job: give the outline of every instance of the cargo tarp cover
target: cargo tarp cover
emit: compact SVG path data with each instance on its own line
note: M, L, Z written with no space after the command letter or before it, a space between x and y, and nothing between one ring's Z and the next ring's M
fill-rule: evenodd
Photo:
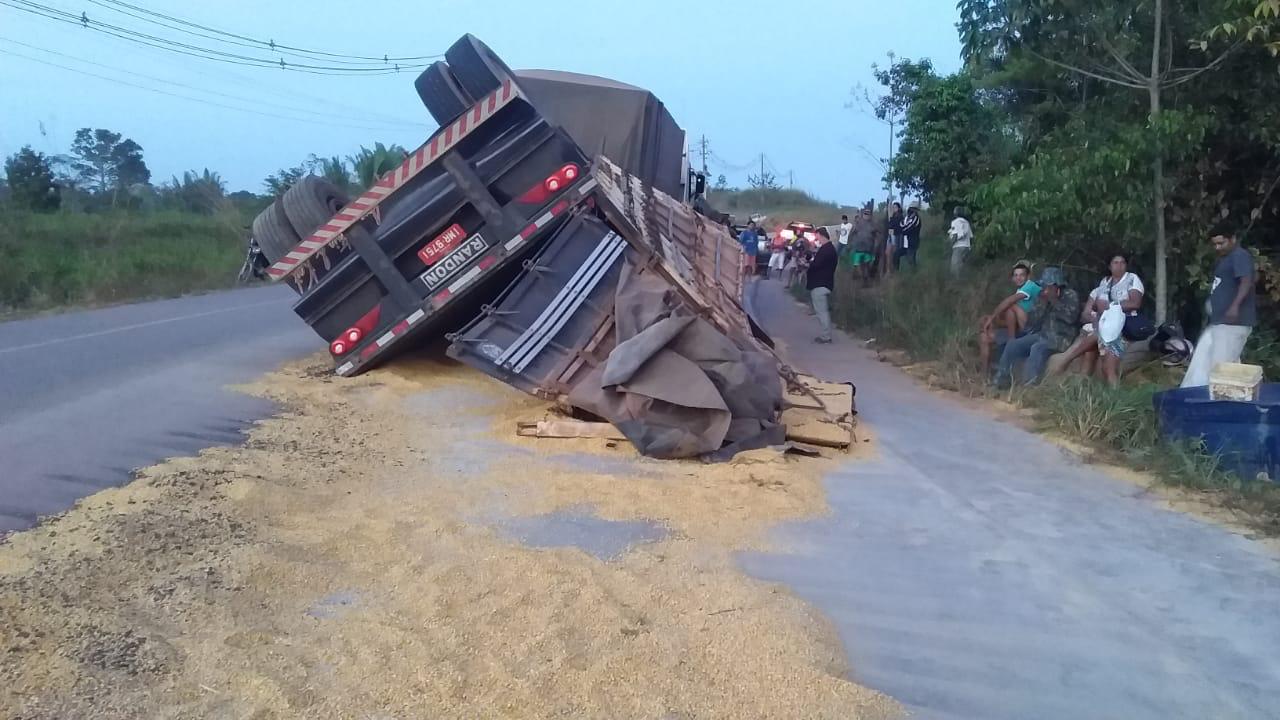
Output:
M738 344L685 306L669 283L654 273L638 272L631 258L623 267L614 301L617 343L604 364L595 368L570 391L569 403L611 421L644 455L662 458L688 457L709 454L728 448L732 451L783 443L785 430L776 422L783 401L776 358L755 348L753 343Z
M574 73L542 70L522 70L516 72L518 83L541 114L564 129L588 155L605 155L631 174L669 195L680 197L683 178L684 133L660 100L647 90L607 79Z

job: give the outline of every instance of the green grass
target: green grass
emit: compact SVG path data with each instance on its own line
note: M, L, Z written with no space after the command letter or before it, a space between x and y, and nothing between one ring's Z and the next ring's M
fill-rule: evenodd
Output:
M1071 375L1033 389L998 392L989 388L979 371L977 360L977 320L1010 291L1005 278L1010 262L974 262L958 282L948 278L941 243L926 240L920 269L901 273L868 289L858 288L850 271L842 266L833 298L833 322L866 338L874 338L879 347L904 351L911 363L929 363L931 375L937 385L973 396L997 397L1033 409L1040 427L1093 449L1100 458L1153 474L1164 483L1204 492L1221 506L1244 512L1252 525L1266 532L1280 535L1280 484L1243 480L1227 471L1198 444L1168 443L1159 437L1151 396L1170 383L1159 368L1136 372L1118 390L1094 379ZM1273 336L1265 336L1253 348L1254 359L1275 364L1272 346L1280 347Z
M225 287L233 284L243 257L243 228L247 220L231 209L212 216L173 211L35 214L0 209L0 314L72 306L110 303Z
M780 189L761 192L757 190L712 191L709 197L710 204L717 209L734 215L737 222L744 224L752 213L761 213L767 215L769 224L783 224L794 221L804 221L820 225L837 224L842 214L852 214L854 209L816 198L801 190Z

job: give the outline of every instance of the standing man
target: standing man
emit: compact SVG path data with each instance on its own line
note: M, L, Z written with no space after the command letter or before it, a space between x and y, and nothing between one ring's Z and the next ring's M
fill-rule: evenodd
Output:
M1046 267L1037 283L1041 289L1024 334L1007 342L1001 356L995 380L996 387L1007 388L1011 384L1013 369L1017 362L1026 359L1023 375L1025 384L1030 385L1038 383L1043 375L1051 354L1064 352L1072 345L1079 330L1080 301L1077 293L1066 284L1062 271L1056 267Z
M964 208L957 206L954 210L954 217L947 234L953 241L950 265L950 273L953 278L957 278L970 252L973 235L971 224L965 215Z
M817 229L820 246L809 266L807 274L807 287L809 291L813 308L819 322L821 331L814 341L820 343L832 343L830 308L830 297L834 284L834 275L838 261L837 253L830 240L828 231L822 226Z
M739 240L743 247L744 269L744 275L750 277L754 275L756 266L759 239L756 222L752 219L748 224L747 228L740 234Z
M838 244L838 255L844 255L848 248L848 244L853 226L847 215L842 215L840 224L838 230L838 236L837 240Z
M858 221L853 229L850 241L851 247L850 261L856 273L862 278L864 287L870 284L872 269L875 258L875 230L870 209L864 208L860 214Z
M911 201L906 216L903 220L901 231L902 239L895 258L899 260L905 256L913 268L917 266L917 254L919 247L920 238L921 220L919 216L919 201Z
M901 244L901 235L904 218L900 202L893 202L887 224L887 230L886 253L888 262L886 264L886 275L897 269L899 261L898 249Z
M1223 221L1211 231L1211 242L1219 258L1215 265L1209 302L1209 323L1197 342L1188 370L1180 387L1208 386L1211 371L1219 363L1239 363L1244 346L1256 322L1255 269L1252 254L1238 245L1234 229Z

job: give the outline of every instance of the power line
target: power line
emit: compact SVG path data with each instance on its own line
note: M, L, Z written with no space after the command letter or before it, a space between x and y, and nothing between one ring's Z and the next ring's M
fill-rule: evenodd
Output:
M107 76L1 49L0 54L21 58L30 61L102 80L159 94L232 110L268 117L306 123L353 129L387 132L390 128L365 126L331 122L320 120L287 116L234 106L199 98L149 87Z
M60 52L43 48L2 36L0 36L0 42L8 43L119 73L121 73L196 92L219 96L248 103L279 108L291 112L312 115L320 115L311 110L266 100L262 100L201 88L194 88L186 84L107 65ZM398 128L388 127L384 130L405 129L423 129L423 124L400 120L386 121L360 116L325 113L327 117L360 121L370 121L382 124L402 126Z
M262 68L269 67L321 75L355 75L359 76L396 74L403 70L422 69L425 65L400 65L372 68L317 65L287 62L282 58L276 60L227 52L185 43L90 19L86 14L77 15L26 0L0 0L0 4L20 11L113 36L128 41L179 54L231 64Z
M435 55L408 57L374 57L305 49L277 43L273 40L262 40L213 28L116 0L87 0L93 4L124 15L169 29L218 42L257 49L268 49L275 52L312 59L321 59L345 65L377 65L385 67L394 63L439 58L443 55Z

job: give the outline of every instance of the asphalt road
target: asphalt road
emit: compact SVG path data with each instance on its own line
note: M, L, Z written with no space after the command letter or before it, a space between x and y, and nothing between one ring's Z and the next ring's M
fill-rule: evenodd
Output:
M208 446L240 442L243 427L271 412L270 403L225 389L227 385L251 380L287 359L324 348L323 342L291 312L291 290L276 285L0 323L0 533L30 527L42 515L60 512L88 493L127 482L133 470L168 457L193 453Z
M1033 434L923 388L841 333L832 345L814 345L817 326L773 280L755 286L755 317L788 347L793 363L819 376L856 383L859 414L874 436L876 457L846 463L826 478L831 516L786 527L778 535L786 554L743 556L748 572L787 585L832 618L845 644L856 680L900 699L920 718L1024 719L1276 718L1280 705L1280 562L1268 546L1189 515L1164 509L1137 486L1108 476Z

